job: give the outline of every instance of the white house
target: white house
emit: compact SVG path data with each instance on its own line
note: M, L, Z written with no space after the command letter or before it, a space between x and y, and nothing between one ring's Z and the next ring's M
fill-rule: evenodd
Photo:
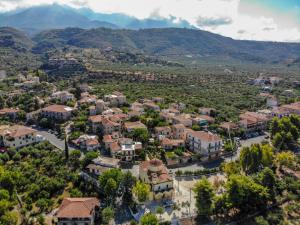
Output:
M222 148L222 140L218 135L210 133L211 132L197 131L189 130L188 129L186 138L187 137L186 141L188 146L190 150L200 154L204 156L208 156L209 157L213 155L217 156L220 152Z
M7 126L1 128L0 126L0 146L9 147L13 147L18 148L26 146L40 141L44 139L41 136L37 134L37 131L28 127L23 126L19 125L15 125L11 127Z

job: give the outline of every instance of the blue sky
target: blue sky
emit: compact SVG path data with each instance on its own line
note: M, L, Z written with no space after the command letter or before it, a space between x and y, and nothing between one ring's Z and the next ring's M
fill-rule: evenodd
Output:
M0 10L6 11L20 7L28 7L33 5L57 3L69 5L75 7L89 7L95 11L102 12L111 13L115 12L128 14L142 19L150 17L168 17L173 16L178 19L185 19L198 28L220 34L237 39L279 41L300 42L300 0L0 0Z

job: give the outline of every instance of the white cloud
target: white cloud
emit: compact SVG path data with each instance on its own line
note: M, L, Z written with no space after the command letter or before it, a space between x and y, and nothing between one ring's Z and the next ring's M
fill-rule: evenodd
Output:
M272 17L270 13L263 14L263 12L250 14L254 10L249 6L240 4L242 0L0 0L0 9L10 10L16 7L27 7L32 5L57 3L70 5L74 7L80 7L87 6L93 9L94 11L110 13L116 12L123 13L142 19L150 17L155 17L155 18L175 16L177 20L184 19L191 23L192 25L202 27L200 28L234 38L242 39L259 40L288 41L299 41L300 37L300 25L296 22L290 22L288 26L283 26L287 17L284 14L281 21L277 18Z

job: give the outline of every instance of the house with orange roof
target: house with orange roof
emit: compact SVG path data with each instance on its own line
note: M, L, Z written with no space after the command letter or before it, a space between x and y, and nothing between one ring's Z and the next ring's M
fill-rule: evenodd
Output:
M90 116L88 120L91 127L91 129L93 133L97 133L99 131L102 121L104 117L105 116L99 115L92 115L94 116Z
M54 216L57 223L57 225L75 225L73 224L82 225L94 225L96 219L99 215L100 207L100 203L99 199L92 197L88 198L64 198L60 206Z
M37 131L29 127L18 125L13 125L15 126L11 126L0 128L0 146L18 148L26 146L43 140L42 136L37 134Z
M149 184L151 188L150 196L150 200L155 200L170 199L173 197L174 193L173 178L169 175L169 171L168 170L161 160L156 159L152 159L152 160L145 161L139 164L139 179L143 182Z
M51 105L46 107L41 110L41 114L42 116L47 118L54 119L62 121L65 121L71 118L72 117L72 113L74 110L75 109L64 105Z
M187 137L186 142L189 149L190 150L203 156L211 157L212 156L218 156L222 149L222 139L217 135L209 132L199 131L188 130L187 133Z
M270 120L271 119L266 116L255 112L245 112L239 116L240 120L239 123L240 127L244 128L247 131L245 132L249 132L265 130L267 126L267 124Z
M100 131L103 135L112 134L114 132L121 132L121 123L118 123L114 122L107 118L103 118L101 122Z

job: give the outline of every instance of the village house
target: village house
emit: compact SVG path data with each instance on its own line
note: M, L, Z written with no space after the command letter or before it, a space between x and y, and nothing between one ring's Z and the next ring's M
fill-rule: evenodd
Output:
M18 148L26 146L35 143L39 142L43 140L42 136L37 134L37 131L28 127L23 126L19 125L15 125L13 126L4 126L0 127L0 146L7 147L11 147Z
M41 116L44 117L52 119L60 120L61 121L65 121L71 118L72 117L72 113L74 110L75 109L64 105L49 105L51 106L46 107L41 110Z
M131 104L130 109L133 111L137 111L141 113L145 112L144 111L143 104L138 102L135 102Z
M60 101L62 103L66 103L66 102L74 100L74 95L70 93L67 91L59 91L57 92L56 92L51 95L51 99L56 99Z
M239 128L238 124L231 122L224 122L220 124L219 127L220 128L225 131L228 132L230 132L238 130Z
M186 130L187 128L182 124L174 124L176 125L172 125L173 138L176 139L181 139L185 140L186 138Z
M97 96L93 95L91 95L87 92L83 92L82 94L81 92L81 97L79 101L77 102L79 105L86 104L96 104L97 98Z
M156 159L152 159L152 160L142 162L139 166L139 177L141 181L150 185L151 187L150 200L155 200L170 199L173 197L174 193L173 180L171 176L169 174L168 170L165 166L161 160Z
M261 114L259 114L255 112L245 112L239 116L240 118L239 124L241 128L244 128L246 132L261 131L266 129L268 121L270 120L265 116Z
M173 117L172 122L174 124L182 124L186 127L192 127L193 123L192 120L188 114L181 114L181 115Z
M100 144L98 140L97 136L93 135L88 135L84 134L86 135L82 135L77 139L73 141L74 144L80 147L80 149L90 151L94 151L100 148Z
M159 111L160 111L160 107L153 102L152 101L148 101L144 103L143 102L143 107L148 110Z
M222 149L222 139L217 135L209 132L188 130L190 131L187 131L187 137L186 142L189 149L189 150L199 154L203 156L211 157L212 156L218 156Z
M202 107L198 108L199 115L200 114L210 116L212 116L216 111L216 109L214 108L209 108Z
M172 108L176 109L180 111L184 111L182 110L186 109L186 104L180 102L178 103L174 103L170 104L170 108Z
M173 119L176 115L173 113L168 112L164 111L165 112L160 112L159 114L160 118L164 120L169 123L172 123Z
M102 119L103 121L104 116L100 115L93 115L95 116L90 116L88 120L91 127L92 132L95 133L99 132L101 125Z
M0 109L0 117L7 117L12 120L16 120L18 115L19 109L9 108L2 108L4 109Z
M137 122L125 122L124 125L124 129L125 131L130 133L137 129L147 129L146 125L145 125L139 121L135 121Z
M206 115L200 115L197 117L203 120L207 121L207 123L211 124L215 122L215 119L213 117Z
M172 150L178 148L184 148L185 146L185 141L182 139L175 139L163 138L161 141L161 147L167 151Z
M94 225L95 223L95 219L99 216L100 206L100 201L96 198L93 197L89 198L64 198L59 208L55 214L54 216L56 221L57 221L57 225L75 225L73 224L82 225Z
M167 126L162 126L164 127L156 127L154 128L155 136L158 139L166 138L170 138L172 135L172 131L171 127Z
M102 99L98 100L97 99L95 108L96 110L96 114L101 114L103 112L107 109L107 107L106 103L102 100L100 100Z
M103 99L105 102L109 102L110 104L110 106L121 106L125 104L126 102L126 96L124 95L120 92L113 92L113 93L109 95L105 95Z
M136 150L140 150L142 146L143 145L139 142L134 142L132 139L128 138L121 138L117 140L119 141L117 142L115 142L110 145L110 151L113 158L117 158L123 161L133 161L136 155Z
M132 110L128 112L127 113L129 119L132 118L137 118L143 115L143 112L138 111L134 110Z
M114 132L121 132L121 124L119 123L114 122L107 118L103 118L101 122L100 129L100 133L103 135L112 134Z

